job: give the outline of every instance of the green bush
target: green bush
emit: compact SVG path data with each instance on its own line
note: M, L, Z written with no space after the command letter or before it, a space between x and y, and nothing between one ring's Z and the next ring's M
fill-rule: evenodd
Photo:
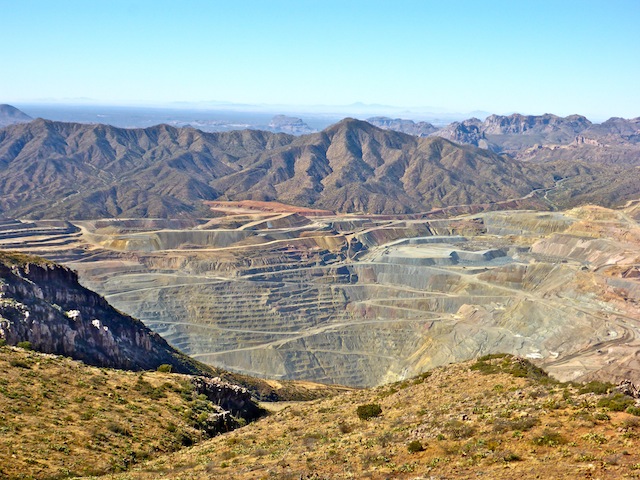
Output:
M558 432L546 429L540 436L534 438L532 442L536 445L545 446L555 446L565 444L567 443L567 440Z
M2 338L0 338L0 347L2 347L6 345L6 339Z
M9 362L11 366L20 368L29 369L31 368L30 364L22 360L18 359L13 359Z
M521 459L521 457L520 456L516 454L511 452L508 452L503 455L503 461L507 462L511 462L520 461Z
M422 444L419 440L415 440L408 443L407 448L410 453L415 453L420 452L425 450L424 446Z
M632 414L630 415L640 416L640 407L633 406L629 406L625 411L627 413Z
M31 342L27 341L21 341L16 344L17 347L26 350L33 350L33 348Z
M588 393L602 394L606 394L612 391L616 386L608 382L594 381L590 381L579 388L579 393L583 394Z
M157 371L163 373L171 373L172 369L172 365L168 364L162 364L157 367Z
M606 408L612 411L616 411L618 412L623 411L629 407L633 407L635 403L634 399L621 393L615 393L600 399L597 404L599 408L600 407Z
M365 404L357 407L357 413L358 417L362 420L368 420L372 418L380 416L382 412L381 406L378 404Z

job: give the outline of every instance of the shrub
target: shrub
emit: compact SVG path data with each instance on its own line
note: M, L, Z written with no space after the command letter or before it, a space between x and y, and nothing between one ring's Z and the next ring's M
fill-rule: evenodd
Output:
M11 366L20 368L29 369L32 367L26 362L22 360L18 359L13 359L9 362Z
M602 394L606 394L613 390L616 387L612 384L607 382L595 381L590 381L579 388L579 393L583 394L588 393Z
M6 345L6 339L2 338L0 338L0 347L2 347Z
M348 423L343 421L338 424L339 431L344 434L352 433L353 429L354 429L352 425Z
M21 341L16 344L17 347L26 350L33 350L33 348L31 342L27 341Z
M631 415L640 416L640 407L633 406L629 406L625 411Z
M538 424L538 419L535 417L524 417L513 420L501 419L496 419L493 425L493 429L495 432L502 433L508 431L527 431L534 427L534 426Z
M372 418L380 416L382 412L381 406L378 404L365 404L357 407L357 413L358 417L362 420L368 420Z
M171 373L172 369L172 365L168 364L162 364L157 367L157 371L163 373Z
M475 431L473 426L459 420L450 420L443 426L451 438L456 439L462 439L472 437Z
M502 458L504 462L511 462L520 461L521 457L518 455L512 452L505 452Z
M558 432L546 429L540 436L534 438L532 442L536 445L545 446L555 446L567 443L567 440Z
M600 407L607 408L611 411L623 411L629 407L633 407L635 403L634 399L621 393L616 393L600 399L597 404L599 408Z
M407 448L410 453L415 453L420 452L425 450L424 446L422 444L419 440L415 440L408 443Z

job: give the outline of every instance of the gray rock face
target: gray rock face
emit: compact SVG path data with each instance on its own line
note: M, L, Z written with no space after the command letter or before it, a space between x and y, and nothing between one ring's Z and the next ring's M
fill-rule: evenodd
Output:
M415 122L411 120L397 118L393 119L388 117L378 116L380 117L372 117L367 119L367 122L382 129L396 131L407 134L420 137L425 137L437 131L438 128L427 122Z
M144 326L140 321L119 312L109 305L104 298L80 285L76 274L68 268L44 262L29 262L16 265L2 257L0 264L0 338L4 338L10 346L28 340L37 351L65 355L92 365L133 370L154 369L163 364L171 364L175 372L190 373L201 373L196 364L172 348L161 337Z
M218 405L228 413L232 414L236 417L242 418L251 421L263 416L265 412L252 400L250 392L245 388L225 382L218 377L212 378L197 376L191 379L192 383L197 394L203 394L211 401ZM229 419L223 416L220 421L229 421Z
M295 135L301 135L316 132L300 118L283 115L275 115L269 124L269 129L274 132L279 133L285 133Z
M577 115L572 115L565 118L550 114L546 114L538 116L530 115L513 114L509 116L491 115L486 118L482 125L481 130L486 134L524 134L536 132L536 133L557 131L563 129L576 134L586 129L591 126L591 122L583 116Z
M477 117L460 122L455 122L432 134L458 143L470 144L476 146L481 146L481 142L483 138L483 124Z

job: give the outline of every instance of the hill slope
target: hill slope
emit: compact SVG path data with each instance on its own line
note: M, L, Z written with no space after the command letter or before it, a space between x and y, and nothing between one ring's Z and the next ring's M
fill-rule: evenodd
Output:
M136 373L93 367L66 358L4 346L0 348L0 472L2 479L54 478L122 471L137 462L175 450L237 427L246 421L252 421L263 412L251 399L248 390L215 379L157 372Z
M640 456L635 446L640 429L639 409L633 408L627 413L620 411L635 403L632 398L618 394L607 395L607 384L580 386L556 383L527 361L514 357L497 355L486 359L436 369L414 379L369 390L363 390L304 405L297 405L224 436L215 438L190 449L153 461L117 478L137 479L166 478L193 479L197 478L252 479L256 478L307 479L369 478L373 479L474 478L481 476L494 479L533 478L592 478L610 479L634 476L638 468ZM359 409L362 415L374 415L368 420L360 420ZM375 404L380 407L380 416L375 416Z
M179 129L163 125L142 129L121 129L109 126L62 123L38 119L30 123L10 126L0 131L0 214L9 217L82 219L116 217L203 217L211 214L204 202L208 200L274 200L302 206L354 213L399 213L420 212L446 206L490 203L523 198L538 189L551 188L559 178L578 177L574 188L583 191L582 175L605 178L606 182L595 189L593 196L606 206L635 198L640 192L640 187L631 185L621 191L610 192L618 180L637 175L633 170L612 172L609 168L573 161L540 165L519 161L468 145L461 145L436 137L420 138L378 128L361 121L346 119L320 132L299 137L250 130L219 133L206 133L189 128ZM515 138L534 138L526 135L537 128L536 124L527 131L521 124ZM548 199L533 204L528 201L527 208L550 208ZM545 160L563 158L559 151ZM452 138L456 141L465 141L456 133ZM572 124L568 116L560 122ZM555 202L551 207L566 206Z
M0 128L19 123L24 123L29 122L34 119L20 110L10 105L6 104L0 104Z
M216 180L211 185L223 194L224 199L278 200L288 203L344 212L403 213L428 210L435 207L459 204L483 203L523 197L535 189L553 185L551 175L543 173L533 174L526 165L473 147L456 145L441 138L418 138L395 132L382 130L362 121L346 119L320 133L298 138L287 147L264 153L250 160L242 171Z
M28 124L16 125L0 131L0 163L3 167L0 177L0 209L3 213L14 212L20 216L74 218L96 218L108 216L159 217L198 214L201 200L217 198L218 194L208 183L213 179L230 174L241 168L234 164L240 159L290 142L293 137L265 132L251 131L216 133L211 134L188 128L178 129L164 125L142 129L122 129L104 125L90 125L55 122L39 119Z

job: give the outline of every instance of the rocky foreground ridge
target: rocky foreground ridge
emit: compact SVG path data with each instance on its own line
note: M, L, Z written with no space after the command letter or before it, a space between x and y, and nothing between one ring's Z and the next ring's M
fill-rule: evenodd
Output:
M184 373L203 373L202 367L170 346L158 335L146 327L139 321L116 310L101 296L81 286L76 273L71 270L36 257L2 252L0 258L0 338L10 345L15 345L21 342L29 342L35 350L71 357L93 365L131 370L145 370L154 369L163 364L171 365L173 371Z

